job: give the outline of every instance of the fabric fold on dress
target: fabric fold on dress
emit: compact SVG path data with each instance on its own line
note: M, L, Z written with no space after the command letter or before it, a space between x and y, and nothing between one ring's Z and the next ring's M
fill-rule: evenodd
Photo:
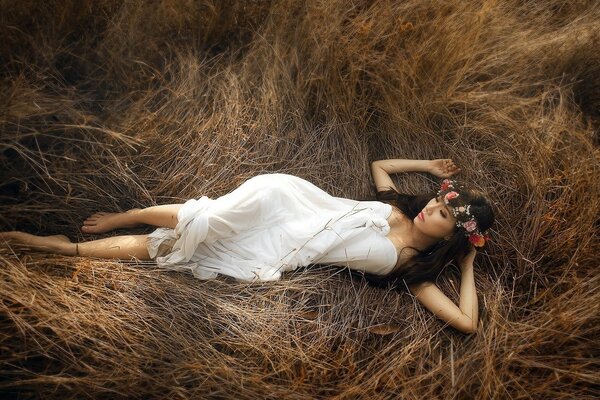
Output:
M253 177L228 194L213 200L205 196L187 201L178 211L178 223L175 229L159 228L148 236L148 250L159 266L177 270L188 270L199 279L213 279L220 273L245 281L266 281L279 279L283 272L316 263L333 264L382 275L391 272L397 261L396 249L387 236L390 230L387 218L391 212L391 206L377 201L357 201L332 196L304 179L288 174L265 174Z

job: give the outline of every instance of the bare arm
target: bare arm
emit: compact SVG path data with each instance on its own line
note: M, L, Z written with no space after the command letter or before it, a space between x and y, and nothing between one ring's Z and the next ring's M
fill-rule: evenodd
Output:
M410 290L421 303L436 316L455 328L465 333L475 333L478 322L478 300L474 280L473 265L473 261L475 254L475 249L472 249L470 253L465 258L461 264L461 281L459 307L457 307L435 284L427 282L411 286Z
M451 159L421 160L399 159L375 160L371 165L371 170L377 191L382 191L390 189L398 190L389 175L393 173L406 172L428 172L439 177L450 177L461 170L456 167Z

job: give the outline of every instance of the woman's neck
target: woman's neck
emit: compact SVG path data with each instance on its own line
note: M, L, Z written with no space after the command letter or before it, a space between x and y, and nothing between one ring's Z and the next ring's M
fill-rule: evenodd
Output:
M414 248L420 250L418 251L423 251L428 248L432 246L441 239L433 237L425 234L417 228L416 228L414 224L411 220L407 226L406 239L410 242L409 245Z
M393 208L392 214L388 220L392 229L397 232L396 236L405 244L403 245L422 251L430 247L439 241L439 239L426 235L415 227L413 221L408 217L398 208Z

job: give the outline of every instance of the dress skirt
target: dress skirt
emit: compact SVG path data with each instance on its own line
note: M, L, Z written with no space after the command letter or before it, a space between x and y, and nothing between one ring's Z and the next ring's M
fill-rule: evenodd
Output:
M279 279L283 272L316 263L337 265L380 275L387 274L394 268L397 258L396 249L387 236L390 229L387 220L391 212L391 205L376 201L356 201L332 196L308 181L292 175L278 173L259 175L249 179L232 192L215 199L204 196L186 201L178 212L176 229L158 228L148 236L148 252L160 267L181 271L189 271L198 279L211 279L221 274L245 281L269 281Z

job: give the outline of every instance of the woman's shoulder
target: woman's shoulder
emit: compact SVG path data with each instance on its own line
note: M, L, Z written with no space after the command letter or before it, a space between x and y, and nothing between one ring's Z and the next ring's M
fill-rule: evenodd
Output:
M418 255L418 251L410 247L404 246L402 245L398 246L394 243L396 247L396 252L397 256L396 263L393 268L392 272L397 270L412 259L414 256Z
M411 223L410 218L405 215L398 207L391 205L391 212L388 218L388 223L390 226L390 233L388 237L396 249L397 259L394 270L410 260L413 257L418 254L417 250L411 247L407 246L405 240L403 240L402 233L403 229L406 224Z
M397 205L390 202L383 202L381 203L386 204L391 207L391 211L388 220L391 224L392 221L403 222L401 223L407 222L410 220L409 218Z

